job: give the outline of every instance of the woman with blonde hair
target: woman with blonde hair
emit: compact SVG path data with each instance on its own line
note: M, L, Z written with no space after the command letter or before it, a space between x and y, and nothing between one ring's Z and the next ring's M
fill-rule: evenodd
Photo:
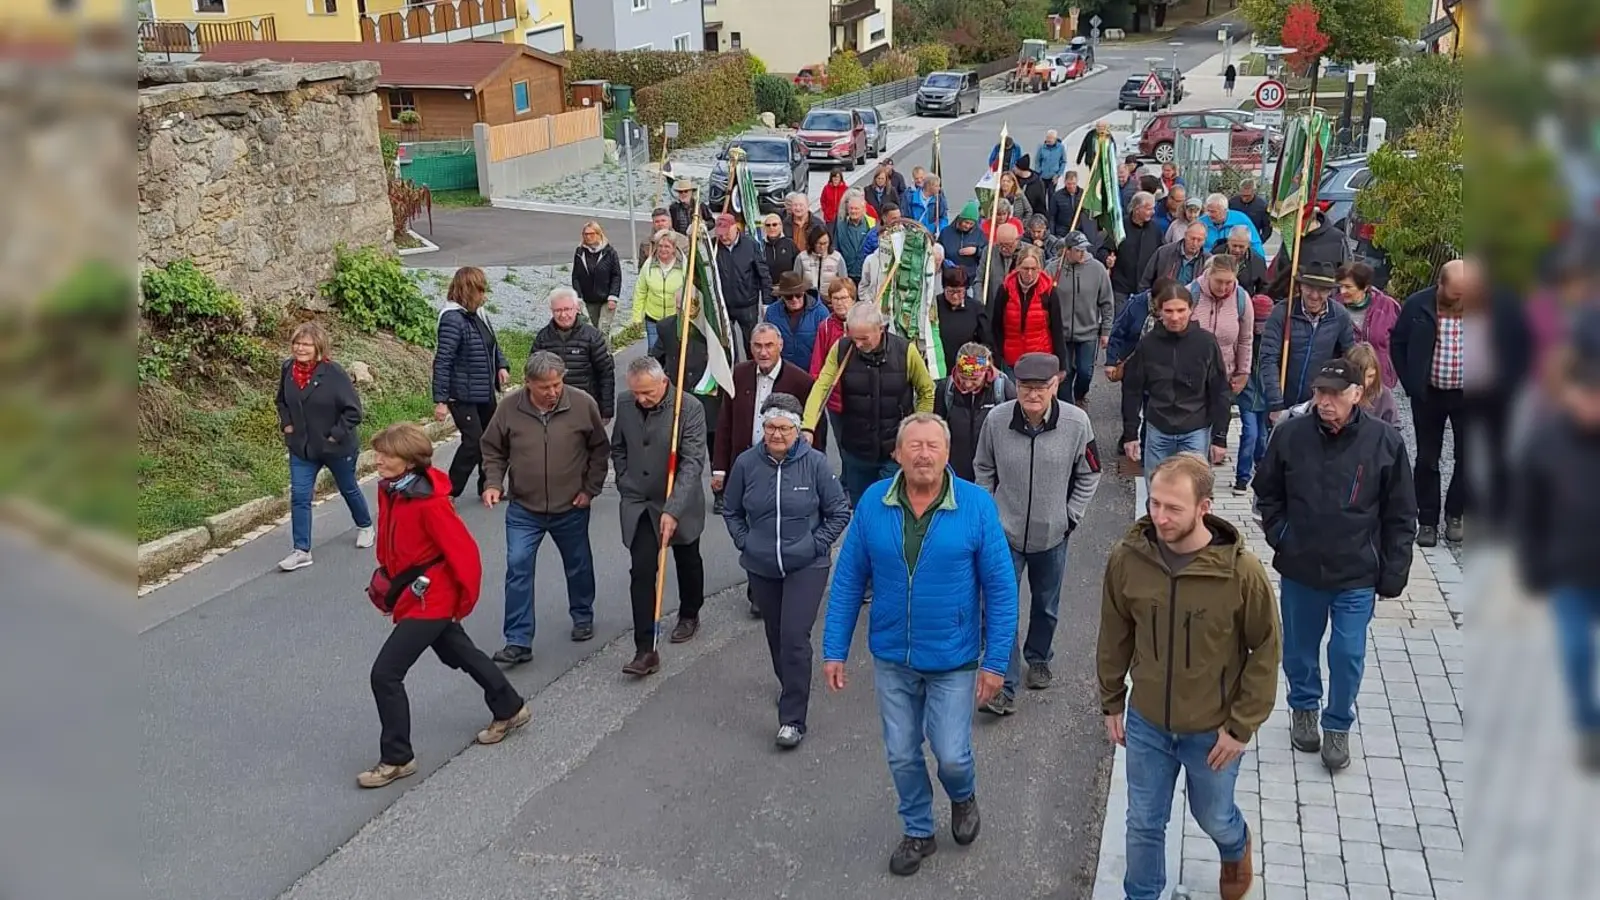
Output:
M479 441L499 399L499 391L509 384L509 366L483 308L489 288L483 270L471 266L458 269L448 288L447 301L438 319L438 337L433 369L432 390L436 421L452 418L462 439L449 469L453 497L460 497L473 473L477 470L477 494L481 496L484 486Z
M680 252L672 230L662 230L655 233L652 256L642 266L635 284L633 303L633 324L644 324L646 335L646 348L655 347L658 333L657 323L661 320L675 315L686 280L687 261Z
M601 224L591 220L583 224L581 242L575 251L571 275L571 285L585 305L590 323L607 335L611 333L611 322L622 288L622 266L617 252L609 243Z
M300 324L291 335L291 356L283 363L276 398L277 413L289 455L292 552L278 564L281 571L292 571L311 566L312 505L318 475L323 468L329 469L357 527L356 546L363 549L373 546L374 536L371 516L355 472L359 443L357 431L363 417L361 400L348 374L330 358L331 349L328 334L320 324L313 321Z
M1363 390L1360 404L1366 412L1394 426L1399 427L1398 406L1393 394L1383 382L1380 359L1374 346L1366 341L1355 343L1344 357L1363 372Z

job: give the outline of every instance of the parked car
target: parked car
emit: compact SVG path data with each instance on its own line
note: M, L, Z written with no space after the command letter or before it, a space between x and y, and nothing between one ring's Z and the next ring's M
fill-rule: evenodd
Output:
M868 154L868 132L860 114L854 110L819 108L808 112L795 135L806 150L808 159L814 163L828 163L842 165L846 171L852 171L859 165L864 164Z
M1149 111L1155 111L1181 101L1184 96L1183 79L1180 71L1170 68L1155 69L1155 74L1165 88L1165 92L1161 97L1149 98L1140 95L1141 90L1150 73L1135 73L1128 76L1119 91L1118 109L1141 109Z
M862 107L851 110L860 116L867 129L867 156L876 158L887 151L887 141L889 125L884 122L879 110L875 107Z
M722 209L728 193L730 151L737 148L745 152L742 164L747 167L757 191L760 213L783 211L787 194L794 192L805 193L809 186L809 162L805 147L792 135L754 132L741 135L728 142L717 155L710 177L709 201L713 209Z
M1094 44L1085 36L1075 36L1069 43L1067 51L1076 54L1085 59L1086 68L1091 68L1095 63L1095 53Z
M1060 84L1081 77L1089 71L1091 64L1088 57L1069 50L1057 54L1050 58L1051 64L1051 84Z
M916 115L923 116L946 115L957 117L965 111L975 113L979 111L980 91L979 83L975 72L947 71L937 71L927 75L918 90L915 101Z
M1353 211L1357 194L1373 179L1365 155L1333 159L1325 162L1323 174L1319 184L1317 206L1324 214L1327 222L1345 232L1354 245L1355 235L1351 234L1348 221Z
M1175 142L1178 131L1195 132L1228 131L1230 135L1229 144L1229 158L1234 160L1249 159L1259 160L1263 152L1269 153L1269 158L1281 151L1283 138L1276 132L1241 121L1240 117L1222 111L1201 110L1197 111L1170 111L1153 115L1138 137L1138 154L1162 163L1174 161L1176 154Z
M803 67L793 78L793 82L797 90L807 92L820 92L826 89L827 83L826 67L823 63Z

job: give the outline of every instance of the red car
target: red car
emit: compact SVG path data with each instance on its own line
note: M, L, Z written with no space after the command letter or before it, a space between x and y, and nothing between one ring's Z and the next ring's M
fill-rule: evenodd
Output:
M1151 119L1139 136L1138 148L1141 155L1163 163L1174 161L1176 135L1179 128L1186 133L1229 131L1229 157L1234 160L1249 159L1259 160L1265 149L1275 155L1282 147L1282 134L1251 124L1247 114L1237 110L1202 110L1198 111L1172 111L1159 113Z
M868 132L859 112L854 110L826 109L812 109L806 116L795 135L802 144L812 165L831 163L841 164L846 171L853 171L857 166L865 163L868 153Z

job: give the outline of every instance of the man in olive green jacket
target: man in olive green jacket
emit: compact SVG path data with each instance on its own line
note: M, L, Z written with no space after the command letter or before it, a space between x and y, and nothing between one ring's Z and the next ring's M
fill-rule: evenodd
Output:
M1103 711L1110 739L1126 748L1128 799L1125 893L1128 900L1157 900L1165 888L1165 835L1175 783L1181 772L1187 776L1188 805L1197 823L1216 843L1221 861L1219 891L1223 900L1240 900L1251 887L1251 836L1233 797L1240 757L1259 726L1268 718L1274 704L1281 646L1274 594L1265 569L1234 526L1210 513L1213 478L1209 462L1191 453L1165 459L1149 477L1149 511L1111 551L1104 579L1098 666Z

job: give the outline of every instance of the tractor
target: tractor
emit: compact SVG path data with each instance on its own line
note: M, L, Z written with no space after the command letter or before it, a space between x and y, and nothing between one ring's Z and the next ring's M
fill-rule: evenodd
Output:
M1050 88L1050 64L1046 61L1047 43L1042 39L1025 39L1019 52L1017 64L1008 79L1006 87L1007 91L1013 93L1026 91L1035 94Z

